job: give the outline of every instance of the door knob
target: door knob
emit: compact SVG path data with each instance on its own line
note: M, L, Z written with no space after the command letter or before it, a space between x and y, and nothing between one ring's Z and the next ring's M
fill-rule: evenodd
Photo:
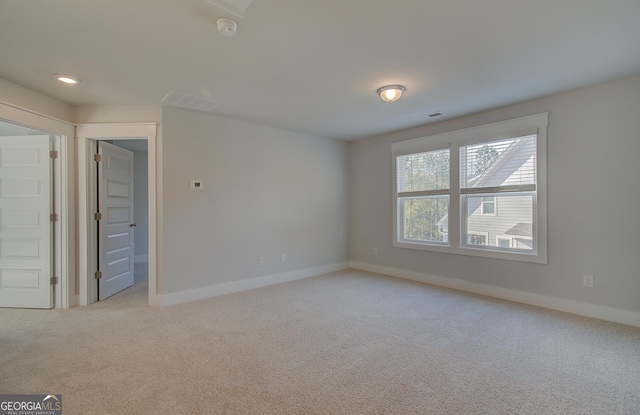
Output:
M130 223L129 226L131 227L135 227L138 225L135 223Z

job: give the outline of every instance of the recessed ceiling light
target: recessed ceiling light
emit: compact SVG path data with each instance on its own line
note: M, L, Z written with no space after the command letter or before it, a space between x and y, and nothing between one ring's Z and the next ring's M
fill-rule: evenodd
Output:
M56 73L55 78L61 82L68 84L74 85L79 83L79 79L73 76L66 74L57 74Z

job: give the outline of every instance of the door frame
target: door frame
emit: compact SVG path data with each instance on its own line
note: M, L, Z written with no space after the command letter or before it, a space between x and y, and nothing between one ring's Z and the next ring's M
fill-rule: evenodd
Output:
M54 266L54 276L58 276L58 284L54 285L54 308L68 308L75 305L76 283L70 277L73 273L74 263L74 250L69 248L74 246L75 226L73 218L74 178L68 173L72 170L73 154L73 138L75 134L74 124L4 102L0 101L0 119L57 136L54 141L54 148L58 153L58 157L53 164L54 185L53 207L54 213L58 213L58 221L54 223L54 236L53 240L54 248L53 256Z
M156 187L156 153L157 123L136 123L134 124L83 124L77 125L76 142L77 146L78 196L78 270L79 278L78 305L88 305L97 302L97 283L94 274L97 269L97 235L94 217L97 208L96 204L97 194L96 184L97 176L96 171L93 167L93 159L97 146L97 141L108 140L120 140L143 139L147 141L148 174L148 219L149 279L148 305L158 305L158 299L156 287L157 262L156 255L157 250L156 231L157 224Z

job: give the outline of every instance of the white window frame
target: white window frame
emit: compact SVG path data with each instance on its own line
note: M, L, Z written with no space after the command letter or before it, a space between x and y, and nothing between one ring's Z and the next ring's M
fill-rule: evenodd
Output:
M392 143L393 201L393 243L394 247L518 261L547 264L547 131L549 112L505 121L429 136ZM534 249L524 251L488 246L484 246L480 249L467 245L462 236L462 228L464 224L464 207L461 202L459 148L464 146L521 136L537 134L536 145L536 187L534 201L533 239ZM402 239L403 234L397 189L397 169L396 160L398 156L446 148L450 148L450 188L448 236L448 243L433 244L421 241L410 241Z

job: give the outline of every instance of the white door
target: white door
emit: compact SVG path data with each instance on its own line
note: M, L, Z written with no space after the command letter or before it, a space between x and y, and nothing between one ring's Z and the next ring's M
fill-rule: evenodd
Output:
M133 152L113 145L103 141L98 141L98 152L101 156L101 160L98 164L98 201L99 211L102 217L98 222L99 246L99 271L101 275L99 282L99 300L103 300L120 291L134 284L134 260L133 213L134 203L133 184L134 180L133 159Z
M51 283L52 271L52 223L50 219L52 200L52 173L50 153L50 137L46 135L36 136L0 137L0 306L5 307L38 308L53 308L53 292Z

